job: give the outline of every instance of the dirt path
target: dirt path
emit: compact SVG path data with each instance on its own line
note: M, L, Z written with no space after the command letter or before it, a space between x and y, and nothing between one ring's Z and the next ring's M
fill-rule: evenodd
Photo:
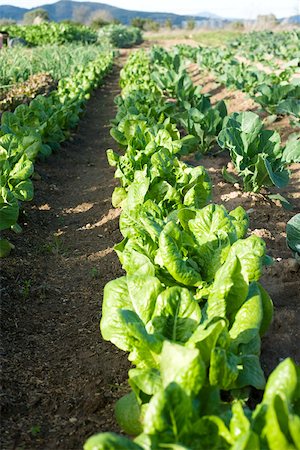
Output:
M95 92L88 104L86 114L74 136L73 142L65 144L59 152L36 168L41 179L35 182L36 191L34 201L26 205L22 219L24 231L20 236L12 237L17 249L2 264L2 350L3 369L2 450L48 449L65 450L80 449L87 436L97 431L116 430L112 411L115 400L121 396L126 385L127 373L127 358L113 346L102 341L99 330L100 305L103 288L106 282L121 275L122 271L116 255L112 250L113 245L120 240L117 212L111 208L111 194L116 182L113 178L114 170L107 165L105 149L116 146L109 133L109 122L115 115L114 97L119 91L118 84L119 68L115 68L103 88Z

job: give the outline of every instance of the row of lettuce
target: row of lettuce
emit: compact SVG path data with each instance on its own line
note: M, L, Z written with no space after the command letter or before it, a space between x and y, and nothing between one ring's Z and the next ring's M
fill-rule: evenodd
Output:
M294 125L300 127L300 89L299 68L300 55L295 53L292 59L287 63L280 62L276 70L268 66L268 60L264 59L262 68L257 67L257 62L252 62L240 51L240 47L235 48L229 46L225 48L217 48L205 47L193 48L182 44L181 49L182 54L196 62L201 71L208 71L213 73L218 82L230 88L238 89L246 93L268 113L275 115L291 115L294 119ZM298 34L298 47L300 44L300 40Z
M0 201L0 231L11 229L16 232L22 231L18 223L21 202L32 200L34 192L33 185L31 178L34 172L34 163L36 159L48 157L51 153L59 148L61 143L70 137L71 130L76 126L82 113L85 102L89 99L91 91L102 84L105 76L112 69L113 57L112 51L98 54L97 58L86 65L78 67L77 72L70 77L62 78L58 83L57 89L52 91L47 97L39 95L27 105L19 105L14 112L4 112L1 117L0 140L0 178L1 182ZM0 241L0 255L5 257L13 246L7 239L3 238Z
M129 47L138 44L142 42L142 34L139 28L127 26L120 24L111 24L103 27L98 31L87 26L76 24L49 22L45 22L37 25L11 25L2 27L2 31L8 32L11 37L15 37L23 39L31 46L37 46L53 44L63 44L73 42L78 42L90 44L99 42L103 44L103 40L118 48Z
M116 168L115 176L120 179L121 186L114 189L112 205L121 207L120 228L123 239L115 248L127 275L107 283L104 292L101 325L102 337L130 354L129 359L134 367L128 372L131 392L118 401L115 414L123 431L136 438L131 440L113 433L103 433L92 436L85 444L85 450L130 449L134 450L167 448L178 449L286 450L299 449L300 435L300 402L299 369L290 358L281 362L266 382L260 363L261 338L267 330L272 319L273 307L271 299L259 282L264 265L269 263L263 240L253 235L247 238L248 216L241 206L229 212L222 206L210 202L212 186L204 167L188 165L183 159L203 141L195 135L181 136L177 127L184 108L196 107L208 100L195 89L189 98L181 98L192 90L187 77L179 77L181 89L176 92L161 88L157 77L172 69L178 74L180 62L178 56L156 49L149 55L140 51L131 56L121 73L122 94L116 100L118 110L111 133L124 151L121 155L108 149L108 162ZM263 398L253 411L248 402L253 389L265 389ZM223 119L224 108L222 104L214 108L209 105L205 113ZM252 133L251 125L256 119L251 115L252 121L242 122L244 131ZM176 84L170 83L169 89L176 89Z
M195 86L186 69L186 53L182 54L182 47L175 48L173 52L164 50L159 47L153 47L150 58L156 63L151 69L151 77L148 72L143 74L144 80L140 81L141 85L146 84L150 77L153 85L149 88L152 94L156 90L165 94L169 100L159 99L147 110L140 90L134 91L129 98L125 97L112 130L113 136L121 146L126 147L131 137L131 123L122 118L127 115L127 110L135 113L135 119L139 126L135 138L138 143L144 141L143 130L147 124L142 116L148 117L154 112L160 117L167 117L170 121L185 131L184 144L184 152L188 153L196 148L199 156L214 150L217 143L220 148L229 150L238 178L229 177L224 168L224 178L234 182L241 180L245 191L259 192L262 187L270 187L275 186L279 188L286 186L289 180L288 165L293 162L300 162L300 144L299 135L293 134L285 146L282 145L280 135L277 131L264 129L263 120L256 114L250 111L228 115L225 103L221 101L212 106L208 95L202 95L200 86ZM135 72L125 68L126 76L135 84ZM144 58L148 58L142 53L138 53L137 57L142 63Z
M229 46L253 61L256 61L266 63L273 67L278 68L278 60L292 61L296 58L300 58L300 48L299 44L300 38L300 29L295 28L288 31L276 32L270 30L265 31L245 33L232 41Z

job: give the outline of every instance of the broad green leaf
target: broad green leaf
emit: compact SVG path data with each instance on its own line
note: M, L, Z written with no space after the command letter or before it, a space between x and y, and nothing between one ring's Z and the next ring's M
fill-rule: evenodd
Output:
M216 345L221 334L226 328L226 321L221 319L215 322L211 323L206 327L203 325L199 325L194 332L186 344L187 347L197 347L200 351L201 357L206 364L208 364L210 360L211 353L213 349Z
M24 180L19 183L12 189L14 194L16 198L22 201L29 201L33 199L33 195L34 193L33 188L33 184L31 180Z
M179 283L188 286L196 286L200 284L202 279L200 274L183 256L181 248L182 240L181 232L178 226L173 222L167 223L162 232L159 239L159 247L162 260L164 266L175 280Z
M0 258L2 258L7 256L10 254L11 250L15 248L15 246L6 239L0 239Z
M241 264L241 271L244 277L247 282L258 281L262 274L262 270L264 262L265 254L265 242L257 236L253 235L245 239L240 239L233 244L231 248L226 262L229 262L233 258L237 256Z
M112 197L112 204L114 208L122 207L123 203L126 199L127 198L127 194L126 190L122 187L116 187L113 192Z
M148 395L154 395L162 386L161 378L159 370L156 368L142 368L144 369L137 368L129 370L129 383L135 392L137 393L140 391Z
M102 433L92 436L85 442L84 446L84 450L144 450L139 445L124 437L117 435L113 433Z
M115 413L117 421L120 427L126 434L131 435L139 435L142 431L142 425L140 421L140 417L141 411L140 406L134 393L135 392L131 392L125 395L118 400L115 405Z
M11 171L9 175L9 179L10 183L15 185L21 181L22 181L28 178L32 175L34 170L32 162L28 159L26 155L23 155L15 165L12 171Z
M184 288L178 286L174 286L166 289L158 295L156 302L151 321L147 328L149 331L152 330L156 333L160 333L165 337L175 342L186 342L190 337L200 322L201 318L201 310L197 302L193 297L190 291Z
M187 348L177 344L166 341L165 340L160 357L160 368L163 385L166 388L170 383L174 382L181 386L189 396L197 394L204 384L206 377L206 368L198 349Z
M287 244L291 250L299 254L300 256L300 213L298 213L289 220L286 227L287 239Z
M229 332L230 336L233 341L232 348L237 349L240 344L248 344L260 331L261 324L263 319L263 310L260 290L256 282L250 283L247 299L236 313L232 326Z
M229 318L233 318L240 307L244 302L248 293L248 284L243 274L243 268L240 259L236 256L227 259L225 263L217 272L208 299L207 306L207 314L209 319L216 317Z
M260 363L258 355L242 355L240 359L240 366L238 376L234 384L234 388L240 389L244 387L251 386L255 387L256 389L263 390L265 386L265 378Z
M0 198L0 231L7 229L16 224L18 219L19 213L19 206L17 200L11 192L4 188L2 188Z
M192 417L192 404L191 399L180 386L175 383L171 383L164 389L153 396L146 411L144 419L144 432L147 434L156 435L159 442L172 444L181 443L181 438L186 433L190 426L190 422Z
M236 230L238 240L244 238L248 230L249 224L249 218L245 210L240 206L239 206L233 210L229 213L230 218L233 218L233 224Z
M237 401L232 404L232 417L230 421L230 431L233 436L235 439L247 433L250 427L250 423L244 412L241 402Z
M239 358L232 353L225 350L219 347L215 347L212 351L211 355L209 373L209 381L212 386L215 386L225 390L231 389L234 385L239 373L238 366L239 362Z

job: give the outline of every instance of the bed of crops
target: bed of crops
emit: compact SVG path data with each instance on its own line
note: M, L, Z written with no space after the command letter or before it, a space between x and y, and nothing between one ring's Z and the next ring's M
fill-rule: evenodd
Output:
M272 222L271 215L284 217L284 237L293 280L288 282L297 289L299 278L300 240L299 181L293 179L294 172L299 173L300 153L300 135L299 32L278 33L257 33L245 35L224 48L193 47L182 44L167 50L160 46L132 52L120 73L121 93L115 98L116 114L111 123L110 133L116 144L114 149L107 149L107 159L119 184L113 189L111 202L117 213L109 212L107 216L118 217L122 240L114 242L114 248L124 271L124 276L109 280L104 289L100 327L102 337L127 354L131 365L128 375L129 392L116 403L115 412L119 428L127 436L111 433L104 425L84 445L84 450L135 449L298 450L300 440L300 380L297 353L282 359L279 340L276 366L264 362L265 343L270 344L275 311L264 275L279 267L278 247L270 246L250 223L261 204ZM23 81L40 72L48 72L59 82L52 90L2 114L0 137L1 161L1 187L0 210L2 238L1 256L7 256L14 247L11 232L21 232L18 220L22 203L33 199L34 163L38 158L46 158L71 136L70 131L76 127L92 90L101 84L113 65L113 52L94 45L76 47L72 44L55 49L58 64L47 60L49 48L25 49L32 57L32 69L24 70ZM252 107L231 107L232 94L216 99L223 89L240 92ZM21 80L8 62L2 69L7 84ZM3 57L17 58L21 67L25 59L12 48ZM234 208L226 195L228 185L236 189ZM216 161L224 164L219 171L223 181L216 178ZM219 186L225 192L215 200ZM87 223L87 230L100 225ZM291 297L291 307L300 291ZM104 215L99 223L110 220ZM294 186L289 195L290 179ZM210 82L214 89L205 89ZM276 276L272 285L276 291ZM298 330L289 330L297 336Z
M183 157L196 150L202 154L214 152L216 141L220 148L229 150L236 177L224 171L225 179L241 183L245 191L258 192L270 186L282 187L288 183L288 164L300 161L300 137L295 135L283 146L278 132L266 129L261 118L253 112L238 112L228 115L224 100L212 106L209 99L193 83L186 70L184 57L196 57L201 65L204 50L184 47L172 53L156 47L149 54L138 52L131 57L121 73L122 93L117 102L118 111L111 133L125 151L120 155L108 149L108 162L116 168L115 176L120 179L121 186L114 189L112 202L115 207L121 207L120 230L125 239L114 247L127 275L107 284L104 291L101 325L102 336L128 353L133 367L129 372L129 381L132 391L117 403L116 412L120 424L126 433L139 436L133 442L123 437L105 433L89 438L84 449L129 448L195 448L275 449L279 441L282 448L296 448L299 436L298 396L299 384L297 368L291 359L283 360L266 381L259 360L262 335L269 329L273 313L272 301L259 282L264 266L272 263L263 240L255 235L247 236L249 221L246 211L240 206L230 212L221 204L212 203L213 190L207 171L200 165L192 166L184 162ZM282 113L281 101L299 105L298 85L281 84L280 76L275 87L287 86L285 100L280 95L271 112ZM208 57L218 58L223 72L228 75L234 63L230 60L229 70L219 49L215 54L206 49ZM252 390L266 390L261 402L253 407ZM272 92L273 86L266 74L263 80ZM288 75L295 73L296 61ZM292 114L298 119L299 114L293 109ZM210 68L217 67L214 58ZM283 420L287 428L281 426Z

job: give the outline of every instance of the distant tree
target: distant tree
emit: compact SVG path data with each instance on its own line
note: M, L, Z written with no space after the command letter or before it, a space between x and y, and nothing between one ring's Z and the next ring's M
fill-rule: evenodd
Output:
M23 19L23 23L26 25L30 25L35 23L39 23L47 21L49 21L49 15L47 11L41 8L40 8L28 12L24 14Z
M72 16L72 20L76 22L78 22L82 24L87 24L90 18L90 9L86 6L82 5L75 8L74 8Z
M144 26L144 30L147 31L158 31L160 28L160 23L156 21L151 19L147 19L145 24Z
M169 18L170 19L166 19L165 23L165 27L171 30L173 28L173 24L171 19Z
M131 24L131 25L140 29L143 30L145 29L145 26L147 22L147 20L140 17L136 17L132 19Z
M245 26L243 22L241 21L233 21L231 25L232 29L239 31L243 31L245 28Z
M188 20L186 24L186 28L189 30L193 30L194 29L196 25L196 21L193 19L189 19L191 20Z
M108 11L104 10L98 10L96 11L90 15L89 23L92 28L97 29L98 29L108 24L113 22L113 17Z

